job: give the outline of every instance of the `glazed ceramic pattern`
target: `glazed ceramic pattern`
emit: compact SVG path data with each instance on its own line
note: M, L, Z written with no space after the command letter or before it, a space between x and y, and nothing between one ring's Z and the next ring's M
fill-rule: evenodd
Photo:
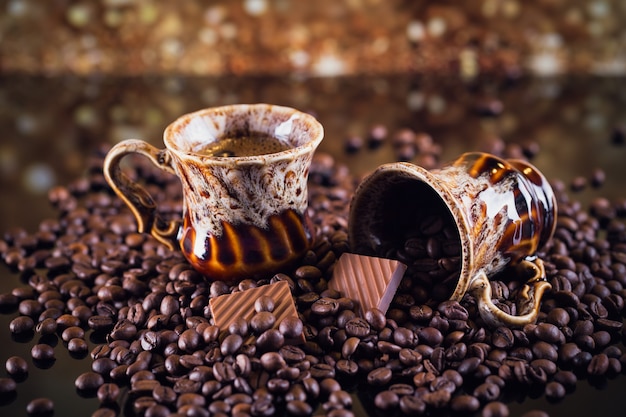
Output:
M142 141L128 140L116 145L106 157L104 171L109 184L131 209L137 219L139 232L149 232L172 249L178 245L192 265L209 278L230 281L269 274L299 258L309 247L313 234L308 225L307 214L307 179L313 154L323 137L323 128L313 117L290 108L265 104L235 105L207 109L184 115L168 126L164 133L165 150L159 150ZM183 186L183 222L165 222L159 218L153 200L146 191L123 174L119 166L120 160L126 155L134 152L146 156L157 166L178 176ZM278 152L247 156L216 156L203 153L203 149L225 138L233 138L263 133L282 142L288 149Z
M349 234L353 250L367 254L375 253L382 242L380 230L384 230L380 225L390 220L382 217L390 211L384 208L387 200L402 201L402 196L395 196L393 191L406 192L399 184L423 183L443 201L442 210L449 211L457 228L461 245L461 269L456 287L450 299L460 300L468 291L478 292L482 317L492 323L523 324L534 320L538 311L541 295L549 286L544 277L541 261L531 257L548 241L554 232L556 213L556 203L550 184L536 168L524 161L516 160L506 161L486 153L465 153L451 164L439 170L428 171L411 163L396 163L383 165L361 183L355 193L350 210ZM507 315L492 304L490 298L484 298L486 277L491 276L509 265L521 264L533 271L532 282L528 282L530 290L523 292L524 298L517 301L522 310L519 318Z

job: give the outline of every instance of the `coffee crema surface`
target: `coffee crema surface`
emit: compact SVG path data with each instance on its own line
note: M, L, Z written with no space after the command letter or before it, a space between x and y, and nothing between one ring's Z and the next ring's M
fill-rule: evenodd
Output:
M235 135L218 139L217 141L210 143L205 147L196 152L199 154L214 157L241 157L271 154L281 152L290 149L290 146L274 136L260 132L252 132L247 134Z

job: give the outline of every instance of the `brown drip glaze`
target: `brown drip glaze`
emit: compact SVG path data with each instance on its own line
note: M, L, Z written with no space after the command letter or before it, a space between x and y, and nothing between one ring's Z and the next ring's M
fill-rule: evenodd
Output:
M259 277L269 271L275 271L297 260L304 254L311 244L313 237L308 219L292 210L287 210L268 218L268 228L262 228L249 224L232 225L228 223L222 223L222 235L218 236L211 234L200 236L192 226L189 217L185 216L181 232L180 246L184 255L198 270L209 278L215 280L234 281L244 278ZM204 244L196 245L196 239L204 239Z
M484 211L488 210L498 216L504 208L508 214L508 219L502 239L497 242L498 250L513 261L518 260L534 253L545 244L552 235L556 224L556 205L552 189L543 175L533 166L523 160L504 160L489 154L481 153L466 153L454 162L455 167L464 167L472 178L477 178L483 175L487 175L490 183L494 185L510 180L512 187L504 187L508 192L498 194L497 198L487 190L478 193L477 198L481 198L486 203L481 207ZM488 217L488 212L483 214Z

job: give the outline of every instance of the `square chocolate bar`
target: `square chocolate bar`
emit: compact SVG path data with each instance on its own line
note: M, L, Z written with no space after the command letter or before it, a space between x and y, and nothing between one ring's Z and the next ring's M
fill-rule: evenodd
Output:
M343 253L337 262L334 268L333 276L329 283L329 288L339 291L344 296L352 299L359 304L360 313L363 317L367 309L376 308L386 313L407 268L404 264L396 260L361 255L349 253Z
M298 318L298 313L296 309L294 300L287 282L281 281L276 283L262 286L235 293L222 295L218 297L211 299L209 303L214 322L221 330L226 330L232 322L237 319L242 318L249 322L255 314L255 303L260 297L265 296L270 297L274 302L274 307L272 311L276 319L273 328L278 329L280 324L283 319L290 317ZM286 339L287 343L294 344L305 343L304 334L294 339Z

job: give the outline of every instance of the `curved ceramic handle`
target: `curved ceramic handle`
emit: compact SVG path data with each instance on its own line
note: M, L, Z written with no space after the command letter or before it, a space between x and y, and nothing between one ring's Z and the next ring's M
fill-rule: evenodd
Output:
M122 172L120 165L122 158L131 153L135 153L145 156L158 168L175 175L174 171L171 165L171 158L167 150L160 150L142 140L130 139L119 143L110 150L105 158L103 171L106 180L119 197L127 204L133 213L138 223L138 232L143 233L148 232L158 240L173 250L175 247L176 239L180 226L179 222L174 220L167 222L160 218L156 210L156 204L148 192Z
M485 273L481 271L474 277L470 286L470 291L476 296L479 312L484 321L490 325L495 327L504 325L514 327L522 327L527 324L535 322L540 308L540 303L544 292L551 288L551 284L546 281L545 268L541 259L535 258L522 260L517 266L520 273L530 277L521 290L518 296L517 303L517 308L519 315L514 316L505 312L496 306L492 300L492 290L490 282Z

